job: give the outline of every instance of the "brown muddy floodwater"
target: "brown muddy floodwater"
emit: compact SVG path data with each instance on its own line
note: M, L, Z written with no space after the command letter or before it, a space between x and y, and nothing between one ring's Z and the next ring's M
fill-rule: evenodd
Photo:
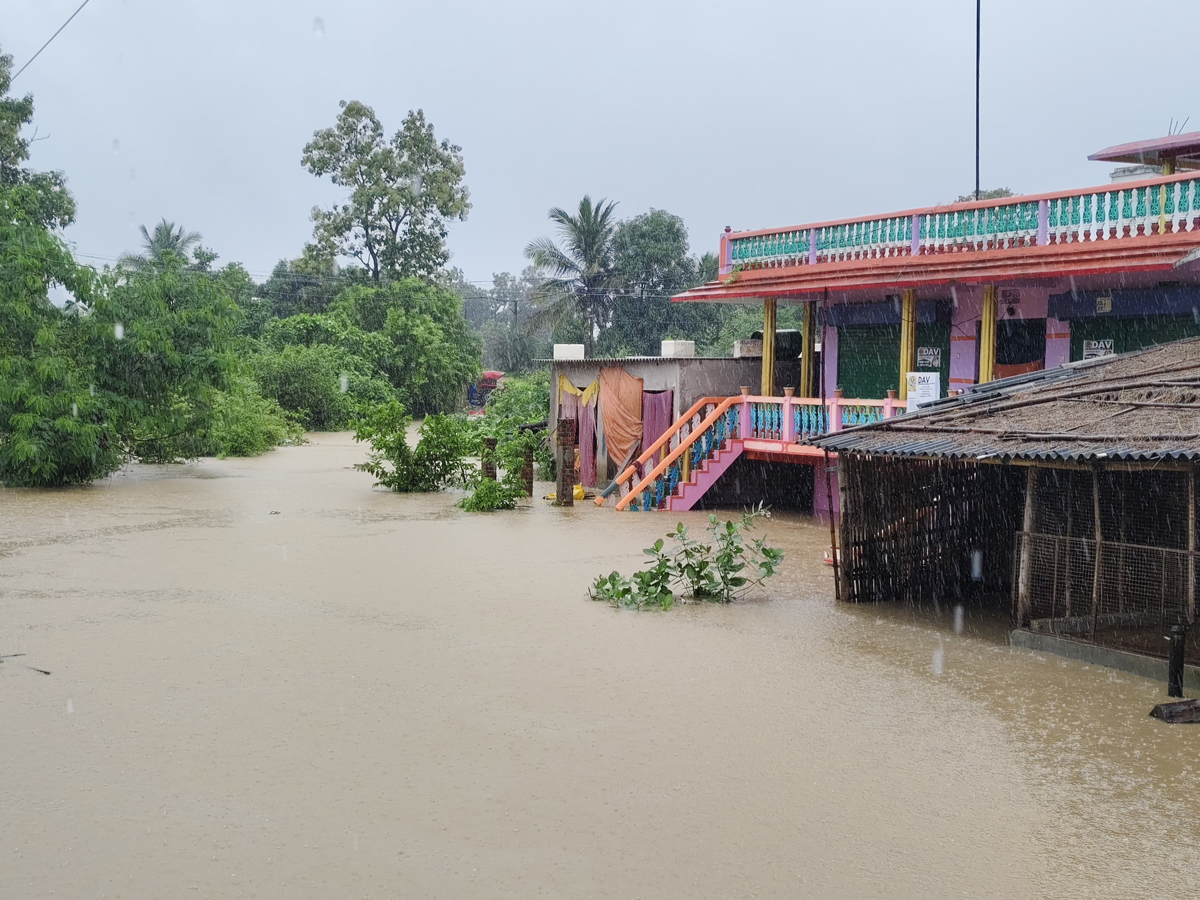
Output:
M1132 676L1007 648L990 625L955 634L948 619L891 609L836 608L821 556L829 532L800 517L776 516L767 530L788 556L770 592L731 606L682 606L665 613L615 611L584 596L594 574L640 566L641 550L671 524L666 516L538 505L511 513L471 515L454 508L454 495L402 496L373 491L368 477L349 468L364 452L341 434L256 459L138 468L88 488L48 492L0 491L0 654L26 654L0 662L0 894L6 897L881 898L1200 896L1200 814L1195 799L1200 727L1167 726L1146 717L1164 687Z

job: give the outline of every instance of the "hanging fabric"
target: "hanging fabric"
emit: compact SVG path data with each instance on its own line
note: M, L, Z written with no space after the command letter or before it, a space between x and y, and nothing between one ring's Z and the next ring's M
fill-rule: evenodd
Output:
M657 392L646 392L642 394L643 410L643 451L648 448L672 426L674 417L673 390ZM648 463L651 468L659 463L668 454L660 450Z
M580 412L578 432L580 483L588 487L595 487L597 478L596 453L595 439L596 435L596 417L598 398L594 392Z
M618 366L600 369L600 403L603 410L605 434L608 456L618 465L629 456L630 451L642 439L642 407L643 379L633 377Z
M589 401L599 390L599 383L596 379L582 389L577 387L564 375L560 375L559 380L559 390L560 400L565 395L569 394L578 397L581 405L586 405Z

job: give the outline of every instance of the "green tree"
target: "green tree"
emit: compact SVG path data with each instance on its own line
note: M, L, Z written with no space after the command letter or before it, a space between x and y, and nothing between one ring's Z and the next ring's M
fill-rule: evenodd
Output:
M253 362L257 379L264 395L294 415L308 431L332 431L348 427L355 417L356 407L353 396L349 391L350 369L354 364L343 351L328 345L288 345L277 351L270 351L257 356Z
M9 97L13 57L0 54L0 189L21 186L29 188L21 202L23 213L31 222L53 228L64 228L74 222L76 209L74 200L66 187L66 180L62 172L36 172L22 166L29 158L31 144L38 139L36 133L27 139L21 136L22 129L32 121L34 111L33 96L28 94L21 98Z
M350 257L359 261L376 284L386 278L434 274L446 261L446 223L452 219L465 220L470 209L469 194L463 182L465 172L460 147L443 140L439 142L421 110L410 111L400 130L388 139L372 108L358 101L342 102L335 126L318 130L303 150L302 165L315 176L329 176L334 184L349 189L348 200L327 210L313 208L314 241L307 252L320 258Z
M213 407L214 393L224 388L236 363L234 339L240 316L238 307L219 281L208 275L188 270L179 257L168 251L158 263L136 271L110 272L96 295L90 311L82 320L92 357L96 389L112 409L126 451L145 460L166 461L198 455Z
M273 269L271 275L258 291L258 295L268 302L273 316L281 318L303 313L323 313L341 290L350 282L348 274L339 271L333 262L303 256L295 260L280 260Z
M1006 186L994 189L980 191L979 200L984 200L1001 199L1016 196L1014 192ZM955 203L972 202L976 200L974 191L956 198Z
M152 233L143 225L139 226L143 239L143 253L124 252L118 258L118 268L130 271L153 267L164 270L175 261L191 262L193 250L201 249L198 267L202 271L207 269L216 256L198 245L202 236L197 232L189 232L164 218L155 227Z
M108 475L122 464L123 457L110 408L90 387L94 376L86 354L81 316L66 314L49 302L48 289L55 284L65 287L86 307L96 285L93 271L77 265L61 240L51 232L45 217L44 198L35 185L27 183L16 186L0 186L0 484L39 487L86 482Z
M670 297L703 282L711 274L715 277L716 258L711 255L698 259L689 254L687 230L681 218L663 210L653 210L619 224L614 235L614 270L615 280L611 324L599 337L603 355L658 355L663 339L690 339L702 343L712 338L721 327L724 311L719 304L674 304Z
M561 246L547 236L527 244L525 254L541 279L535 296L540 309L531 319L533 326L564 326L574 318L582 319L585 327L584 339L590 355L594 352L596 334L608 324L613 290L617 283L614 267L616 223L614 216L615 203L602 200L593 205L590 196L584 196L575 215L557 207L550 210L549 219L556 224L562 242Z
M368 335L362 347L379 371L394 387L403 405L417 415L453 411L461 406L467 386L480 376L480 344L462 314L462 301L457 295L443 287L418 278L406 278L377 287L364 285L347 288L331 307L331 313Z

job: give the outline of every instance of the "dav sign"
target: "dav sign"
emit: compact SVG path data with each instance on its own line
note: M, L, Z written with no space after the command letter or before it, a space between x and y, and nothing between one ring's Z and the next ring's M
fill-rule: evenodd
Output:
M1083 340L1083 360L1105 357L1115 354L1113 339L1104 339L1100 340Z
M906 381L908 408L913 409L932 403L940 399L940 372L908 372Z

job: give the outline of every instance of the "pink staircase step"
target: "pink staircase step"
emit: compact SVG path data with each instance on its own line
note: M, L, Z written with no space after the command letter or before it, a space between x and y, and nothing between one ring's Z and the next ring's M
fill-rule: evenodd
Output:
M692 474L692 480L681 485L678 489L678 494L670 498L666 508L672 511L690 510L743 452L743 441L735 439L704 462Z

